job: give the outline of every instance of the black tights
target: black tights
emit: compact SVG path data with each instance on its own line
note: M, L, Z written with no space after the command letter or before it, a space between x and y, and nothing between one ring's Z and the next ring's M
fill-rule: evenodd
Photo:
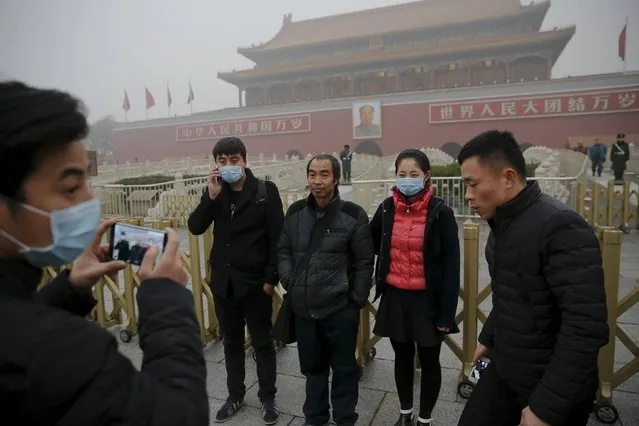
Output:
M441 343L431 347L423 347L417 346L417 352L421 368L421 388L419 417L426 419L431 418L431 414L439 395L442 379L440 361L440 357ZM416 346L414 342L398 342L391 339L391 343L395 353L394 372L396 385L400 402L400 406L401 410L408 410L413 408L413 389L415 348Z

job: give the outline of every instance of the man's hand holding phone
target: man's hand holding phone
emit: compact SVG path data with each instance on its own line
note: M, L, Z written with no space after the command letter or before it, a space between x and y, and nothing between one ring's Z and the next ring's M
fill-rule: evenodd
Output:
M218 168L213 168L209 174L208 181L208 193L211 200L215 200L218 196L221 191L222 187L221 180Z
M141 265L139 271L139 275L142 280L159 279L169 279L185 286L188 281L188 274L182 263L179 247L179 240L177 232L171 228L166 228L166 232L168 236L165 250L160 261L156 264L158 249L153 247L146 251Z

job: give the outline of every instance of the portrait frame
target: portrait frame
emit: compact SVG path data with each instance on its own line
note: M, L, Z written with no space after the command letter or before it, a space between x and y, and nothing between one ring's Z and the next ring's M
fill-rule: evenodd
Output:
M380 100L369 100L367 101L354 102L352 106L352 118L353 140L374 140L382 138L382 104ZM372 108L372 112L368 112L372 115L372 121L366 126L362 127L362 114L367 113L365 112L360 113L360 111L367 107Z

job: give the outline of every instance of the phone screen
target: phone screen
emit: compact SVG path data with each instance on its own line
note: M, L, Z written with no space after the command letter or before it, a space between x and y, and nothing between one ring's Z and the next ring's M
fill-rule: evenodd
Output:
M166 232L155 229L124 224L116 223L112 229L110 253L113 260L117 260L124 261L130 264L140 266L147 250L152 247L158 247L158 260L164 252L167 240L167 236Z

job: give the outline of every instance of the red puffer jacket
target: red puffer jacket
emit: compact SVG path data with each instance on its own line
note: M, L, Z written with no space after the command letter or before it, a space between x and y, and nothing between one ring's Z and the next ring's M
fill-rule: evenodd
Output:
M392 237L391 235L389 272L386 278L388 284L404 290L425 290L427 285L424 272L424 236L428 210L428 205L433 193L432 186L420 196L409 201L394 188L393 199L395 210Z

